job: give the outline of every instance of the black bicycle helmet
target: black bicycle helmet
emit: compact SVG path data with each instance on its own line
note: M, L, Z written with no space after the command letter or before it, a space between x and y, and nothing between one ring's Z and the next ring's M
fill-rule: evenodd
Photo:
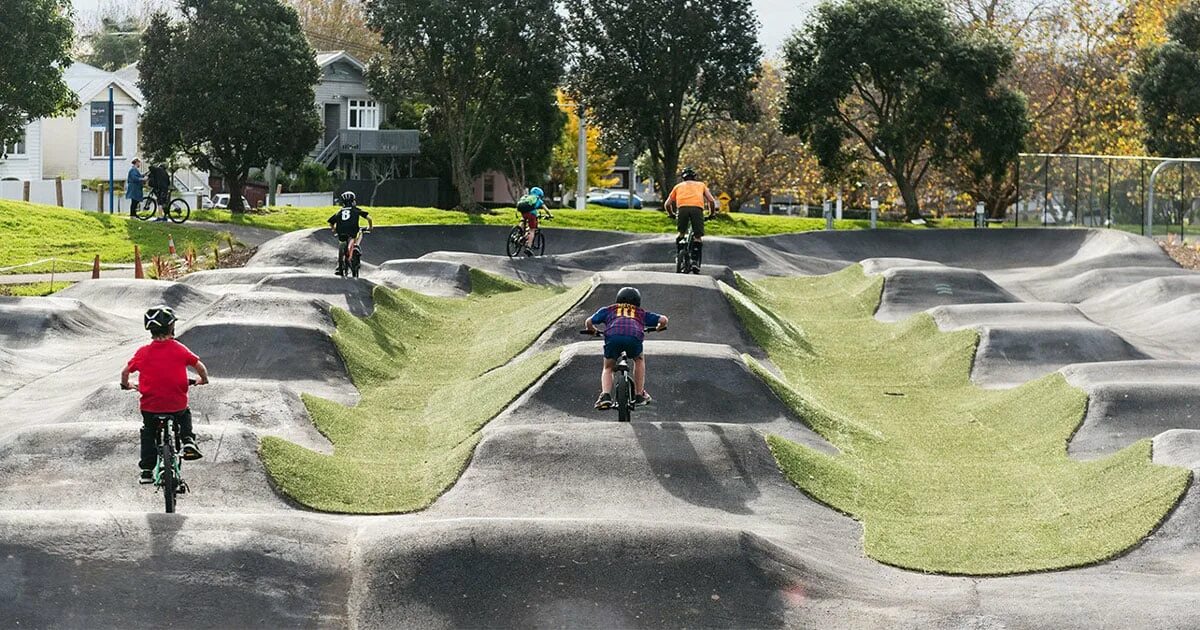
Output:
M158 335L169 330L170 326L176 322L177 318L173 310L169 307L165 305L157 305L147 310L144 316L144 328Z
M685 167L680 174L680 179L687 181L695 180L697 176L696 171L691 167Z
M620 289L617 294L616 301L617 303L630 304L639 308L641 304L641 297L640 292L637 288L627 286Z
M354 205L356 201L356 194L352 191L347 190L341 194L339 198L343 205L348 207Z

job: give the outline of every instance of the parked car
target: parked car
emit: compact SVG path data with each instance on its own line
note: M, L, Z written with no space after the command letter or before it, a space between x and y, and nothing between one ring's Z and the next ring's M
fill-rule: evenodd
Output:
M205 204L206 208L229 209L230 195L223 193L221 194L214 195L210 203ZM242 197L243 208L248 209L253 207L245 197Z
M587 203L613 208L617 208L624 209L629 207L630 193L627 191L613 190L590 194L587 198ZM634 209L642 209L642 199L637 194L632 195Z

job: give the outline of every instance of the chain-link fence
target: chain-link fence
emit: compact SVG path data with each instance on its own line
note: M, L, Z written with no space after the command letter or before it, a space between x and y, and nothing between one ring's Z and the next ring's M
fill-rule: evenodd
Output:
M1115 228L1135 233L1161 237L1172 235L1183 239L1200 237L1200 159L1181 160L1161 158L1059 154L1020 154L1018 166L1018 200L1009 210L1005 222L1018 227L1045 227L1068 226ZM1153 196L1152 216L1145 215Z

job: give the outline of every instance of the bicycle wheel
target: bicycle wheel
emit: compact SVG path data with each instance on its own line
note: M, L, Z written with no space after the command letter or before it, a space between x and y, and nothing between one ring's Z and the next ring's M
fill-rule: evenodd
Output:
M358 278L361 265L361 251L356 247L351 255L350 266L351 273L354 278Z
M176 476L174 447L170 439L166 439L160 449L161 481L164 496L166 513L174 513L176 505L176 493L178 480Z
M618 420L621 422L630 422L632 402L630 377L627 372L621 372L618 377L614 385L615 392L615 404L618 410Z
M506 247L507 254L511 259L521 254L524 244L524 230L519 226L514 226L510 232L507 240Z
M543 233L539 230L534 237L532 248L536 255L540 256L544 254L545 248L545 239Z
M177 198L171 201L168 211L167 216L173 223L182 224L190 217L190 206L186 200Z
M677 240L676 259L676 273L687 273L690 268L690 248L686 241L681 245Z
M154 218L157 214L159 206L157 200L153 197L147 197L142 202L139 208L135 213L135 216L139 219L144 221Z

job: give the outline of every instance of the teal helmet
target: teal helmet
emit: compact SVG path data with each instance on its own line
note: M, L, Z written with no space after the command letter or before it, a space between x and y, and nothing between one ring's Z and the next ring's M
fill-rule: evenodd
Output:
M530 189L530 194L539 198L543 198L545 193L540 187L534 187Z

